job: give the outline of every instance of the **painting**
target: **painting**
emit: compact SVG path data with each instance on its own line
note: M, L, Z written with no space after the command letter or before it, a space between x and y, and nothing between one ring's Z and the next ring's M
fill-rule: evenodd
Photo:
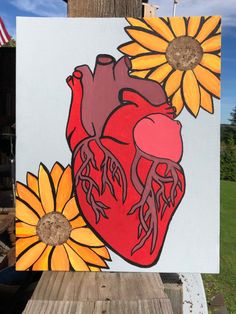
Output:
M217 16L200 17L85 19L61 19L17 18L17 159L16 212L16 270L95 271L219 272L219 138L221 50L221 18ZM60 38L56 29L61 29Z

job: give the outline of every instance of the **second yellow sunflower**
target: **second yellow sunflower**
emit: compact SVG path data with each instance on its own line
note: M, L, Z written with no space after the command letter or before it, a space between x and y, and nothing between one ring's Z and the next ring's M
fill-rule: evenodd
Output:
M139 19L129 18L128 21L131 26L124 28L132 41L121 45L118 49L123 53L130 57L132 66L131 73L134 76L145 78L156 81L163 85L169 98L176 110L177 115L186 107L190 113L197 117L200 107L210 113L214 113L213 98L220 98L221 46L221 19L218 15L209 17L197 17L149 18Z

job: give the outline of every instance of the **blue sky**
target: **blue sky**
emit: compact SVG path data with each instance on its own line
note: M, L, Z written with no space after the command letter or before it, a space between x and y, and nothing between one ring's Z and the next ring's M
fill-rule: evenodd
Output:
M222 123L228 123L229 114L234 106L236 106L236 76L234 71L236 71L236 57L235 53L236 49L236 0L180 0L177 9L177 15L183 15L187 16L192 15L223 15L223 34L222 57L222 98L221 102L222 114ZM4 21L10 34L15 38L15 16L60 16L65 17L67 13L66 4L63 0L52 0L48 1L42 0L0 0L0 15ZM158 4L160 8L157 12L159 16L171 16L173 0L150 0L149 3Z

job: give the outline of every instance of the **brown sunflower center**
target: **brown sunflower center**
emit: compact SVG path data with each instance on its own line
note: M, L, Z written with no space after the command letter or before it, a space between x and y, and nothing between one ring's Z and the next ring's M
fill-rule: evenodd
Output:
M166 56L169 64L175 69L181 70L184 71L192 69L196 67L200 62L202 58L203 54L203 50L199 42L193 38L188 36L182 36L173 40L169 45L167 49Z
M46 243L46 244L54 246L63 244L67 241L70 235L71 230L71 226L68 220L62 214L55 212L50 212L52 213L47 214L40 219L37 225L36 230L38 235L42 242Z

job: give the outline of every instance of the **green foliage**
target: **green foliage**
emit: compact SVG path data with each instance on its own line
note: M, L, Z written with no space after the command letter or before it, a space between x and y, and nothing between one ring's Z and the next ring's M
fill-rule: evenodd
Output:
M228 120L232 123L230 124L236 126L236 105L230 114L231 118Z
M231 182L221 181L221 242L220 259L221 263L219 275L204 275L203 278L206 293L208 302L210 303L212 297L218 293L222 293L225 299L225 303L229 313L236 314L236 261L236 216L236 212L235 208L236 200L236 182Z
M222 181L223 180L236 181L236 133L236 129L235 125L221 125L221 172L220 172Z
M233 134L230 134L221 153L221 179L223 180L236 181L236 153L234 139L232 135Z
M236 127L229 125L221 125L221 142L223 143L227 143L232 136L234 140L234 143L236 143Z

